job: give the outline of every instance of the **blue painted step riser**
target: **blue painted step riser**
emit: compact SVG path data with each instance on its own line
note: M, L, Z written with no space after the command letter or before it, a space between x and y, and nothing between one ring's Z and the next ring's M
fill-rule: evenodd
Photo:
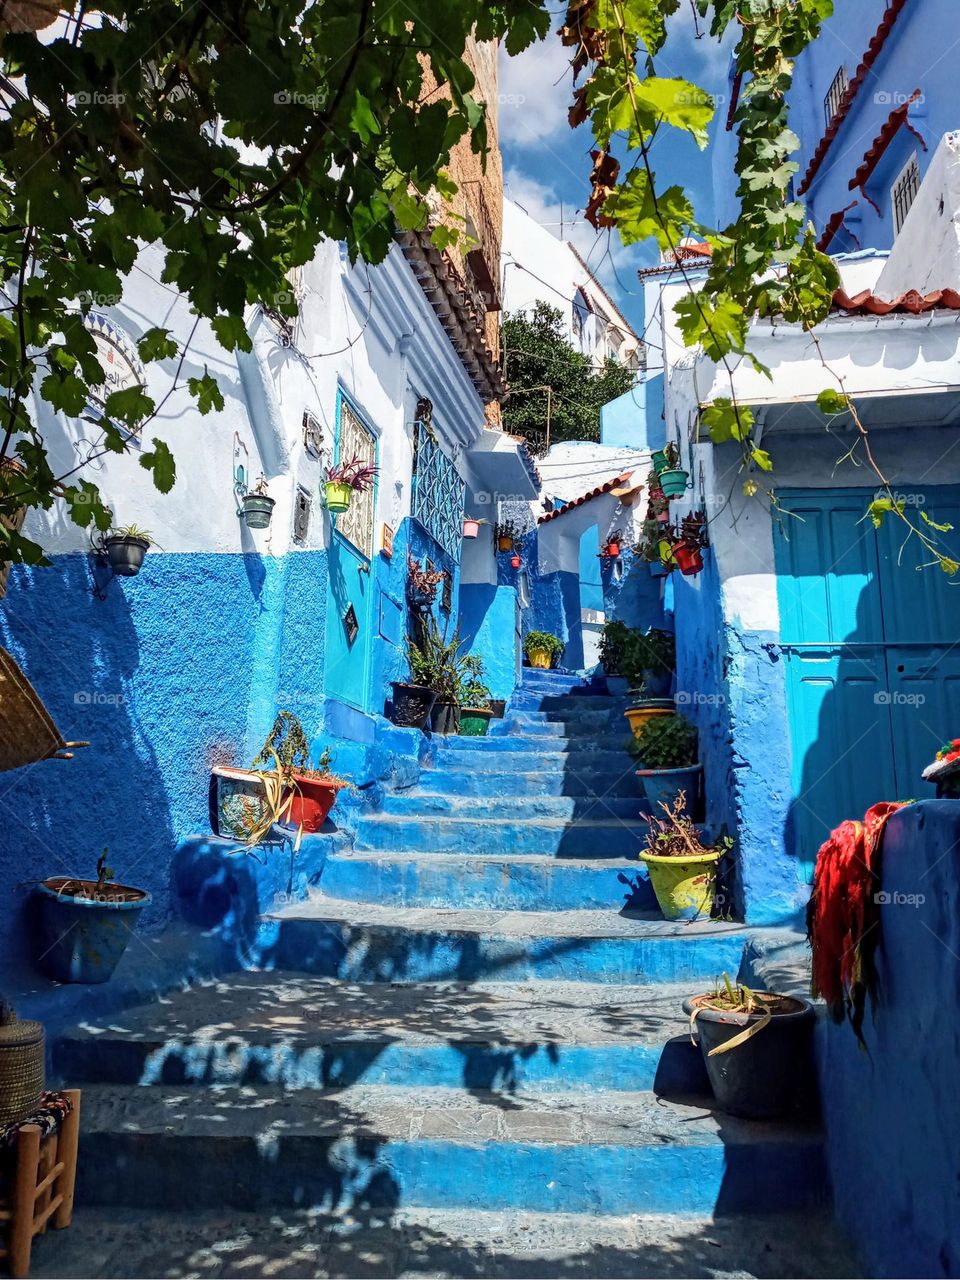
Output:
M453 766L429 769L420 776L423 786L433 792L444 792L461 797L562 796L573 798L602 798L608 796L640 800L639 782L632 770L622 774L587 769L542 771L531 774L526 770L516 772Z
M274 1086L287 1090L347 1087L352 1084L481 1089L509 1092L586 1094L607 1091L662 1091L709 1094L709 1085L700 1052L684 1034L659 1045L645 1044L581 1045L452 1043L441 1039L432 1044L412 1045L394 1041L352 1039L300 1050L289 1044L252 1045L225 1038L220 1041L134 1042L107 1034L104 1038L58 1041L52 1054L57 1077L80 1084L161 1085L181 1087Z
M622 818L635 825L640 815L649 811L646 800L637 794L623 797L592 797L520 795L505 797L484 796L482 804L477 803L481 797L473 796L411 792L390 794L384 798L382 812L397 816L426 817L435 814L469 817L483 816L494 820L505 819L521 820L541 817L556 821L561 820Z
M354 981L455 981L544 979L628 984L713 981L719 973L737 971L745 939L742 933L631 938L499 937L492 934L459 934L443 931L410 932L378 926L351 925L319 919L285 919L277 921L265 917L260 924L260 952L265 966Z
M426 858L409 861L366 860L356 857L329 859L324 868L319 887L323 893L333 898L406 907L443 908L455 903L458 908L533 911L568 910L595 908L616 912L626 907L632 910L656 910L656 900L642 864L636 863L624 872L634 883L629 887L618 880L618 869L564 864L523 866L521 862L495 864L470 860L435 863Z
M453 750L473 756L527 754L538 758L551 759L570 754L585 755L596 753L620 754L624 762L630 760L625 750L630 734L625 722L622 731L579 738L510 735L476 738L465 738L461 736L434 739L433 748L440 757Z
M499 1142L467 1146L439 1140L387 1141L377 1136L374 1120L368 1139L279 1135L258 1141L244 1137L203 1137L181 1134L85 1133L76 1204L174 1210L252 1210L316 1206L342 1213L403 1206L609 1214L774 1212L824 1206L828 1178L820 1145L774 1141L740 1145L698 1144L630 1147ZM184 1175L188 1170L203 1171L202 1177Z
M600 722L585 724L567 721L558 722L502 721L491 727L486 741L495 741L516 736L543 740L546 749L552 749L554 743L572 742L577 743L588 743L599 739L618 738L622 740L629 731L626 720L618 717L611 717Z
M481 753L462 748L450 747L439 752L433 766L472 770L489 774L509 771L530 772L548 772L575 775L580 775L588 771L607 778L611 784L622 776L634 776L636 767L625 751L574 751L566 753L545 754L523 751ZM423 776L428 780L430 775L428 769Z
M510 711L526 710L584 714L612 708L624 708L630 704L632 700L626 697L596 696L584 696L578 693L564 694L518 689L510 701L509 706Z
M633 856L645 844L646 826L640 820L630 824L612 819L617 825L601 828L557 823L548 825L535 819L524 822L463 822L454 818L422 819L391 818L383 821L368 817L359 823L355 849L415 853L425 852L454 853L468 856L499 854L520 855L529 854L604 858Z

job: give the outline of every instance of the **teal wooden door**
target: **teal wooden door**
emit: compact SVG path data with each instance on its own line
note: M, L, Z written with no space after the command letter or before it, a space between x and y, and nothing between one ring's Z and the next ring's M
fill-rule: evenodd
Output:
M891 519L878 532L864 515L872 495L868 490L784 491L778 495L786 514L774 526L782 657L785 664L790 732L792 791L787 840L802 879L809 879L819 845L843 818L860 817L873 802L934 794L919 774L960 719L960 590L936 568L917 571L923 548L903 545L904 527ZM956 490L930 487L923 495L912 495L932 519L960 526L960 497Z
M332 532L328 555L329 584L326 628L325 693L362 710L369 710L369 676L373 629L373 576L371 571L376 503L376 489L354 495L348 512L331 517ZM377 441L341 391L337 402L336 459L360 457L375 464L377 456Z

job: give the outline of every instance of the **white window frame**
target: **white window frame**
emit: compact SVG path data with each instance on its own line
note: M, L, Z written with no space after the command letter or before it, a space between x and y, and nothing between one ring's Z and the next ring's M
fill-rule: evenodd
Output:
M895 237L899 235L919 192L922 179L920 171L918 154L915 149L902 168L891 186L890 195L894 234ZM909 201L903 208L904 194L910 192Z

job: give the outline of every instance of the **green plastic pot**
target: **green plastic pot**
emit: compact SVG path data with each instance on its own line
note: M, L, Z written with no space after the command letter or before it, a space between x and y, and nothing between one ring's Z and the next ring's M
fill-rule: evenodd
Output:
M348 484L340 482L326 482L325 489L326 506L329 511L336 514L344 513L350 508L353 492L352 487Z
M646 864L651 884L664 918L670 920L709 919L714 902L717 864L722 854L721 849L701 856L685 858L659 856L641 853L639 859Z
M486 736L493 713L492 709L478 708L469 708L463 707L460 714L460 727L459 731L461 736Z
M658 450L653 452L651 461L654 469L658 475L667 467L668 460L665 450Z
M662 490L666 498L677 498L682 496L686 490L689 474L683 469L668 469L660 472L659 477Z

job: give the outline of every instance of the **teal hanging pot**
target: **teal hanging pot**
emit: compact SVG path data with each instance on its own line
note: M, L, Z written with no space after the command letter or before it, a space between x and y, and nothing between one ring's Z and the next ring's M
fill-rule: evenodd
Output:
M670 469L660 472L659 479L664 495L668 498L674 498L681 497L685 492L689 476L687 471L680 469Z
M653 452L651 460L654 469L659 476L668 466L668 462L667 455L665 450L658 450Z

